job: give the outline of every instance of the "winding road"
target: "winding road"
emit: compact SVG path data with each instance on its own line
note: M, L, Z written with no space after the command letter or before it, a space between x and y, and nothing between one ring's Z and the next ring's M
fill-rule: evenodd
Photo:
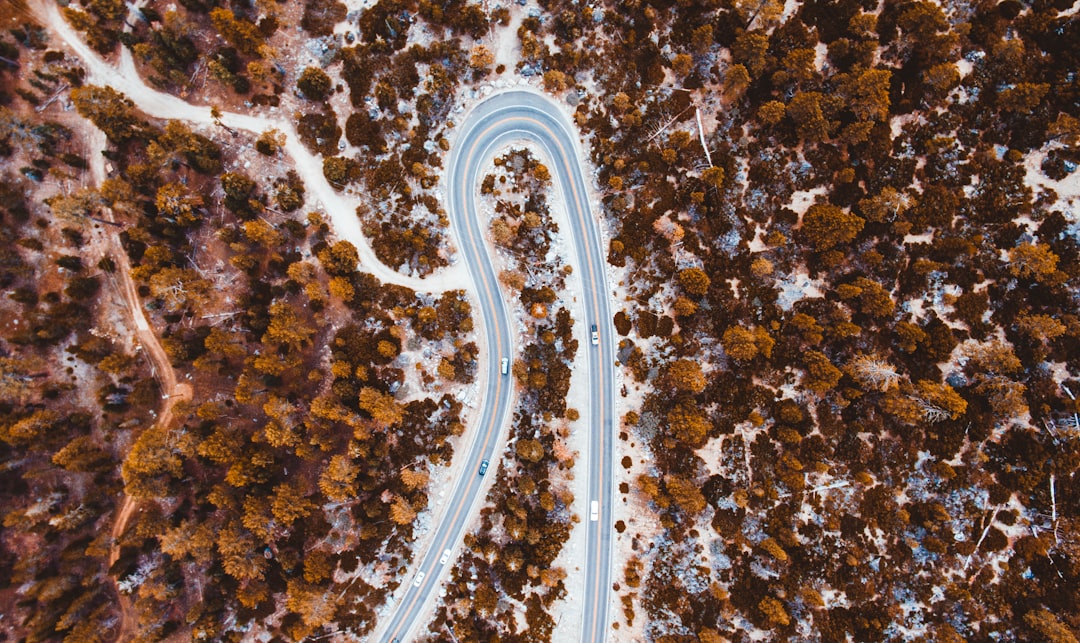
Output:
M437 528L427 551L418 553L420 563L402 585L405 590L377 638L382 641L409 640L420 632L429 602L437 595L441 577L453 559L443 562L443 552L457 547L480 505L485 479L477 473L482 459L497 463L495 450L500 440L500 428L507 423L513 395L511 376L499 374L499 358L513 356L511 324L477 211L476 196L482 166L502 145L519 140L532 141L542 149L567 209L578 270L585 288L582 318L587 329L596 324L600 330L600 345L586 344L588 357L589 417L588 497L577 499L579 515L588 516L591 501L599 503L598 520L586 519L585 597L571 597L570 603L584 609L582 641L595 643L606 639L612 532L611 503L613 483L614 350L603 247L598 226L591 212L576 131L555 103L540 93L521 89L499 93L475 106L462 122L448 165L448 205L453 228L463 259L476 286L486 343L487 371L483 412L465 468L450 497L444 520Z
M579 515L586 516L585 597L570 596L569 603L583 609L582 641L602 642L606 635L612 532L614 381L614 347L603 246L597 222L592 216L576 130L555 103L536 91L521 89L499 93L472 108L461 127L448 166L448 196L450 216L463 262L424 279L405 276L379 262L363 234L354 212L357 201L333 190L322 175L321 162L300 143L290 122L269 117L225 112L213 119L209 106L196 106L148 87L136 71L129 51L123 47L118 68L108 63L88 47L62 17L54 2L31 2L31 6L87 66L87 81L122 91L148 116L183 120L204 125L221 124L259 134L273 127L286 134L285 153L293 160L314 201L322 202L339 238L353 242L360 256L360 269L372 272L382 281L432 293L461 287L467 267L479 302L487 359L483 409L464 462L463 474L456 483L442 521L418 558L420 565L403 585L405 589L391 618L380 623L381 640L406 640L419 626L447 564L442 552L455 549L478 510L486 478L477 474L482 459L497 465L495 450L511 409L514 391L511 377L498 372L501 358L514 358L510 320L477 216L475 195L481 166L500 146L515 140L529 140L542 148L568 211L571 240L577 256L577 271L585 288L583 309L577 316L588 330L594 323L600 330L600 345L587 344L589 391L588 497L577 499ZM147 348L165 390L172 392L159 421L168 422L173 402L191 397L190 386L177 382L146 320L130 283L122 283L123 293L132 313L142 345ZM117 521L116 534L121 533L135 505L128 499ZM597 520L591 520L589 506L594 500L599 506Z

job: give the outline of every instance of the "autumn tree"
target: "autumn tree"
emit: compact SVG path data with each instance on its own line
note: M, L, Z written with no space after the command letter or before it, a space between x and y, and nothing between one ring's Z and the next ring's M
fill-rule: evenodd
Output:
M842 374L822 352L810 350L806 352L803 357L806 365L806 374L803 381L804 386L817 393L824 393L836 386Z
M402 526L410 524L416 519L416 512L404 497L400 496L396 496L391 504L390 511L390 518L394 523Z
M232 10L220 7L210 11L210 19L214 27L221 35L226 40L242 53L253 56L259 55L260 47L264 44L264 39L255 24L244 18L236 16Z
M686 292L692 295L702 296L706 294L709 288L711 282L707 274L699 268L686 268L679 271L678 276L678 280L680 284Z
M275 489L271 502L271 510L275 521L284 527L288 528L297 520L307 517L316 507L301 487L298 481L280 483Z
M286 603L286 607L292 612L300 616L306 629L293 634L300 634L294 638L301 639L306 638L318 628L332 621L337 609L337 594L329 591L325 588L311 585L300 579L289 579Z
M673 362L667 367L666 378L667 384L676 390L696 394L700 393L705 389L706 381L699 362L687 359L680 359Z
M953 58L952 50L959 42L958 36L950 30L948 19L938 4L921 0L913 2L905 3L896 21L896 25L901 31L901 36L897 39L896 54L902 60L912 59L918 67L925 68Z
M829 138L834 127L834 123L826 119L825 110L826 97L819 92L813 91L797 92L786 106L785 112L787 116L795 125L798 136L808 142L822 142Z
M544 456L544 450L543 446L538 440L528 439L520 439L515 444L515 451L520 459L530 462L539 462Z
M781 602L772 597L765 597L759 602L758 607L769 625L773 627L784 627L790 624L790 617Z
M998 95L998 104L1002 111L1020 113L1030 113L1039 105L1050 90L1050 85L1046 83L1036 83L1022 82L1001 91Z
M1015 276L1023 278L1030 278L1040 282L1045 281L1056 272L1059 258L1048 245L1039 243L1023 243L1018 245L1009 252L1010 263L1009 270Z
M321 491L328 499L334 502L342 502L356 496L355 480L359 473L359 468L345 455L338 454L331 457L330 461L320 476L318 484Z
M933 66L923 72L924 102L931 107L939 104L945 100L949 93L961 83L961 76L955 64L951 62L944 62Z
M156 426L143 432L135 442L124 461L122 471L126 493L139 498L160 498L168 495L169 484L171 480L180 478L182 474L182 460L180 456L179 443L166 428Z
M697 448L704 444L710 428L709 422L692 400L682 399L674 405L667 415L668 424L674 437L691 448Z
M482 75L488 73L492 64L494 63L494 56L488 48L482 45L475 45L471 51L469 62L471 68L477 73Z
M103 202L102 196L92 189L83 189L66 194L60 194L46 198L43 202L48 206L55 217L64 222L78 225L82 225L86 219L94 217L97 213Z
M690 480L679 476L670 475L664 478L667 492L678 507L690 517L700 514L708 505L697 484Z
M284 134L275 129L270 129L263 132L256 141L256 150L260 153L267 156L272 156L285 146L286 138Z
M559 94L566 90L570 79L562 72L556 69L551 69L543 73L544 88L549 92L555 94Z
M1003 420L1021 416L1029 410L1024 396L1026 386L1012 378L1023 372L1023 365L1011 346L998 340L988 343L972 345L965 351L968 358L966 370L970 375L973 390L979 394L984 395L997 416Z
M225 196L224 203L226 207L235 212L246 212L259 209L259 204L255 202L251 198L256 186L254 181L245 175L237 172L230 172L221 175L220 180Z
M925 420L932 423L960 417L966 411L967 403L952 387L946 384L921 379L916 386L916 391L913 399L917 402Z
M865 224L865 220L858 216L833 205L818 203L810 206L804 216L800 232L804 240L816 250L823 251L854 240Z
M738 101L750 86L751 81L750 72L746 70L746 65L740 64L730 66L724 74L724 91L723 96L730 101Z
M805 83L812 80L817 76L815 50L805 47L801 47L787 52L784 56L782 62L784 69L783 73L786 79L793 80L799 83ZM774 84L777 84L778 77L774 75Z
M148 285L151 295L160 300L167 311L176 312L187 309L199 310L208 300L210 293L210 284L198 274L195 270L172 267L166 267L154 273L149 279Z
M123 94L107 86L86 85L71 91L71 98L79 114L93 122L113 143L120 144L146 134L146 124L134 114L134 103Z
M845 100L847 108L851 110L859 120L884 120L888 115L890 104L889 93L890 89L891 71L883 69L867 69L856 73L844 74L834 79L838 84L839 93Z
M693 59L689 54L681 53L675 56L672 60L672 70L679 79L686 78L692 70L693 66Z
M155 202L160 214L173 220L183 227L191 227L199 222L198 213L204 202L199 195L192 193L186 186L170 182L163 185L158 189Z
M115 466L109 453L96 444L91 436L84 435L76 437L51 457L53 463L69 471L75 472L92 473L104 471Z
M772 100L764 103L758 108L757 117L761 123L768 126L772 126L781 122L786 115L787 111L786 105L780 101Z
M1022 314L1017 319L1017 326L1020 331L1034 341L1039 342L1044 342L1052 340L1065 334L1067 330L1066 326L1058 320L1051 316L1043 314Z
M374 420L385 427L398 425L404 417L403 408L389 395L370 387L365 387L360 390L359 399L359 407L369 413Z
M748 361L754 358L758 354L758 350L753 331L741 326L732 326L724 331L721 341L725 351L731 358L741 361Z
M359 259L358 253L355 247L349 241L339 241L318 252L317 256L327 274L334 276L348 276L355 272Z
M915 204L910 196L901 192L890 186L885 186L878 195L860 200L858 204L858 210L871 222L887 222L892 221Z
M769 44L767 35L761 30L741 31L731 46L732 59L735 63L744 65L751 78L758 78L768 62L767 55Z
M56 411L45 409L40 409L15 421L13 419L0 424L0 439L14 446L26 446L43 440L56 424L60 424L61 416Z
M320 102L325 100L332 89L332 82L329 76L320 68L308 66L304 69L297 81L297 87L308 100Z
M399 476L404 487L411 491L415 491L422 490L428 486L430 475L424 471L415 470L410 468L401 469Z
M178 120L170 120L161 134L147 146L147 154L160 165L174 167L179 162L184 163L202 174L213 175L220 173L222 168L221 151L218 145L208 138L191 130L187 125Z
M1024 623L1034 631L1040 639L1052 643L1077 643L1077 637L1056 615L1044 608L1040 607L1024 614L1023 619Z
M713 188L718 188L722 187L724 179L724 172L722 168L714 166L712 166L702 171L702 180L709 186Z
M858 310L873 317L884 318L890 317L894 311L895 305L889 292L883 286L872 280L864 277L860 277L849 284L843 284L837 287L836 292L843 299L857 299L860 305Z

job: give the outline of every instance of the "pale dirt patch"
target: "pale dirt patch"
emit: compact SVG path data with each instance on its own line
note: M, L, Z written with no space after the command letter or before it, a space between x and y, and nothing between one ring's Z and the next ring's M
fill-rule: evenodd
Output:
M338 238L349 241L358 249L362 269L370 272L384 282L405 286L421 292L439 292L451 284L460 284L465 278L463 265L452 266L439 272L436 279L423 279L405 276L381 263L363 234L355 212L359 201L338 193L329 185L322 173L322 163L302 145L291 122L263 116L222 112L219 120L224 125L258 134L270 129L276 129L286 135L285 153L293 159L296 170L305 183L307 201L312 206L319 206L330 218ZM55 4L37 8L37 13L86 65L88 82L109 86L125 94L147 115L157 118L184 120L204 126L216 126L208 105L195 106L176 97L150 89L138 75L129 51L122 49L118 68L109 64L87 46L63 18Z

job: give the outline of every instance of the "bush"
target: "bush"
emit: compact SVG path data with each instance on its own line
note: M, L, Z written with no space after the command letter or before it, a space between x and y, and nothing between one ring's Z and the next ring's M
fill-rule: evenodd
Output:
M315 67L306 67L297 82L297 86L307 100L318 101L320 102L325 100L329 94L332 88L332 81L328 75L320 69Z

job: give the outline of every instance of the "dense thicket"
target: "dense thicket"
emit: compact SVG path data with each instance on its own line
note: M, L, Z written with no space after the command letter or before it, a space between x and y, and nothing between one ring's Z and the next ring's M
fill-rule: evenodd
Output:
M720 640L768 629L772 638L877 639L900 636L901 627L969 639L1050 637L1078 624L1077 496L1068 483L1080 461L1074 399L1080 380L1069 358L1078 347L1076 218L1055 192L1056 181L1075 180L1078 149L1076 51L1077 18L1052 3L978 3L968 6L891 1L881 5L852 2L773 3L638 3L621 12L606 6L580 12L561 2L545 2L546 16L521 25L522 72L542 74L547 88L577 101L576 119L589 133L614 234L608 251L631 295L615 319L622 363L651 393L626 418L625 444L644 442L646 457L624 460L658 519L663 534L626 566L623 625L644 617L646 638ZM574 83L590 74L601 84L595 96ZM709 134L701 148L695 118L700 108ZM649 521L618 525L633 538ZM686 358L702 369L687 378Z
M177 121L159 122L144 117L129 98L109 87L80 84L80 70L58 54L4 40L12 58L57 74L25 86L2 112L0 151L9 167L0 184L0 280L7 295L1 304L0 435L5 515L0 562L5 631L18 638L84 640L115 635L155 641L177 632L196 638L233 639L255 626L298 640L333 626L363 634L374 625L374 611L409 557L414 519L427 505L428 467L449 462L454 452L448 438L461 432L461 404L446 391L475 377L477 347L465 338L472 325L470 305L461 290L430 296L387 285L358 270L356 248L331 238L320 213L304 210L305 187L298 175L272 160L283 142L273 130L258 139L271 174L247 173L236 161L236 151L249 143L233 132L236 149L215 142L223 130L197 131ZM120 284L128 263L139 300L178 377L194 390L193 399L174 406L170 422L154 423L163 396L133 340ZM87 160L73 127L81 116L103 131L110 142L104 158ZM70 76L72 111L66 126L34 111L64 82ZM255 50L243 25L215 13L213 17L244 56ZM116 542L110 537L116 510L126 495L137 508ZM303 83L312 100L327 89L315 73ZM311 138L322 139L330 126L312 119ZM108 177L95 187L88 168L96 164ZM429 364L412 362L421 350L442 356ZM380 564L386 573L360 575Z

